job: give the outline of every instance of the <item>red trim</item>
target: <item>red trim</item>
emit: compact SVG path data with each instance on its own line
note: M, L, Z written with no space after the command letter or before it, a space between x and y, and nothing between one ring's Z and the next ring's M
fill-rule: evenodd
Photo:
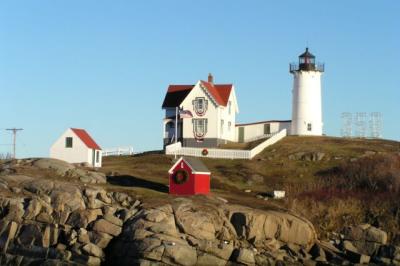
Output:
M84 129L71 128L71 129L84 143L87 147L92 149L101 150L101 149L98 145Z

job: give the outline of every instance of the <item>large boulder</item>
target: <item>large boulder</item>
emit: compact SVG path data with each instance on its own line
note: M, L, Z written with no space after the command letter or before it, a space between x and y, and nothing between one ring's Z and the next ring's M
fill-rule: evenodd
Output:
M42 169L48 169L56 171L57 174L63 176L69 171L76 168L75 166L67 162L61 160L48 158L43 158L35 160L32 164L33 166Z
M316 232L312 224L307 220L298 216L288 213L276 211L261 211L243 207L235 206L229 207L230 219L236 230L238 235L242 235L252 242L257 242L262 241L265 239L276 239L286 243L291 243L307 247L311 247L315 242L317 238Z
M362 225L346 227L343 231L344 239L350 241L359 252L370 256L375 254L379 249L380 245L386 245L387 243L388 237L386 232L368 224L362 224Z
M253 265L255 264L255 260L253 251L248 249L243 248L239 250L238 253L236 260L238 262L245 265Z
M183 232L187 234L195 237L199 239L214 240L216 232L221 230L223 224L223 220L215 209L207 208L207 206L203 206L206 208L193 208L192 202L188 204L184 203L185 204L179 204L174 207L175 211L176 222L179 227Z
M102 233L105 233L110 235L117 236L121 233L121 227L110 222L104 219L99 219L94 223L93 230L94 231Z

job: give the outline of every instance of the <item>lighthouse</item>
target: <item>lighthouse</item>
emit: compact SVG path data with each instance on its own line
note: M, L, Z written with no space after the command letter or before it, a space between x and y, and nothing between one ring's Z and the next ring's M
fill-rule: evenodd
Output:
M291 135L309 135L320 136L323 132L322 110L321 89L321 77L324 70L324 64L316 64L314 55L310 53L308 48L306 48L305 52L300 55L298 64L290 64L290 73L293 74L293 88L292 92L293 96L292 103L292 112Z

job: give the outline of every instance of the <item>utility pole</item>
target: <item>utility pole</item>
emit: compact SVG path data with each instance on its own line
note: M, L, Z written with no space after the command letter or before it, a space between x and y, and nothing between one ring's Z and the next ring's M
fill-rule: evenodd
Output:
M18 131L22 131L24 129L20 128L11 128L9 129L5 129L8 131L12 131L13 135L13 159L17 158L16 157L16 136Z

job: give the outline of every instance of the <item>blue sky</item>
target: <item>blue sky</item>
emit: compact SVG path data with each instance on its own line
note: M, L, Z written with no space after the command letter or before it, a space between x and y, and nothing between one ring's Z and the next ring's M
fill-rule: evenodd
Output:
M307 44L320 62L325 62L326 71L323 77L323 108L325 131L328 135L340 136L341 112L382 112L385 138L400 140L399 106L400 90L400 1L212 1L161 1L91 1L70 0L24 1L0 1L0 101L2 112L0 120L0 154L10 150L11 134L2 129L12 127L23 127L24 131L18 135L18 156L47 156L49 147L67 127L86 128L103 148L132 145L138 151L162 148L162 101L168 84L191 84L213 72L216 83L235 83L240 108L239 123L271 119L290 119L292 78L288 71L288 63L294 62Z

